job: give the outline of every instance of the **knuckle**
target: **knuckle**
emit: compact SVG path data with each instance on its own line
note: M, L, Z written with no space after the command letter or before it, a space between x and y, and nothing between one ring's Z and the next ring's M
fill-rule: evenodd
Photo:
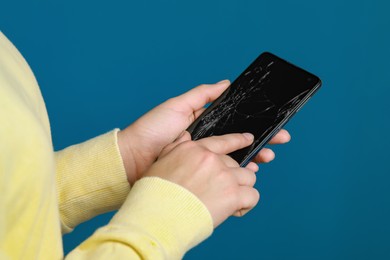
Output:
M225 193L226 198L230 200L233 205L234 208L236 209L240 209L240 203L241 205L239 194L239 187L235 185L230 185L228 186L230 187L226 188Z
M218 155L208 150L204 150L202 154L202 162L204 162L206 164L215 164L218 160Z
M241 172L239 172L239 173L242 179L242 185L253 187L255 185L257 178L256 173L248 169L244 168L243 167Z
M179 97L172 97L168 99L163 103L164 105L169 107L170 106L176 103L177 102L177 98Z
M199 94L204 95L204 94L208 87L206 84L200 84L199 86L198 84L197 90Z
M248 138L245 137L244 134L239 134L240 138L239 136L240 140L240 142L243 143L247 143L248 142Z
M235 178L234 177L228 169L221 169L219 172L219 181L222 183L226 184L228 188L226 189L229 191L233 191L234 186L235 182Z
M235 147L240 148L246 146L248 143L248 139L241 134L235 134L234 138L228 139L232 141L231 145Z
M260 192L259 194L258 190L253 188L250 194L248 194L248 197L247 197L242 201L241 202L240 208L249 209L251 209L256 206L259 201L260 197Z
M257 177L255 173L254 172L250 172L249 175L250 180L249 184L250 186L254 186L257 180Z

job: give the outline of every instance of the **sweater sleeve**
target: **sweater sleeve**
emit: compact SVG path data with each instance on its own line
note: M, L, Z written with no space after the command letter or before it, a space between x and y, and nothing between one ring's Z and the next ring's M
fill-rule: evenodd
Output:
M187 251L208 237L213 232L213 225L210 213L201 201L193 194L181 186L157 177L145 177L135 183L126 200L120 209L112 219L109 224L99 229L90 237L69 254L66 259L70 260L79 259L181 259Z
M118 209L123 203L130 189L117 142L117 136L118 128L107 133L80 144L71 146L65 149L55 153L56 167L56 177L61 223L63 233L69 232L80 223L92 218L97 215L110 211Z

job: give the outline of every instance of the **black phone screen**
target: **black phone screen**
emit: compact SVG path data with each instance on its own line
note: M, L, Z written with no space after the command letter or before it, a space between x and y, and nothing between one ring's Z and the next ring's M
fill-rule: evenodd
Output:
M187 130L190 132L193 140L215 135L221 135L231 133L237 133L250 132L256 137L252 145L229 154L234 159L242 166L247 164L252 158L268 141L308 99L321 85L320 79L314 75L299 68L285 61L270 53L262 53L229 87L226 91L203 112Z

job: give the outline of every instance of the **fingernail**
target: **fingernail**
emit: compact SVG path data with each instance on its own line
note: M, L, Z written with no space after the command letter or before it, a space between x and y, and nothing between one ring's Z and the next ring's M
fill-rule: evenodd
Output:
M243 133L243 134L248 140L252 141L254 138L253 134L249 133Z
M215 84L220 84L230 82L228 79L224 79L224 80L218 82Z
M270 159L270 161L274 160L276 155L275 154L270 148L268 151Z

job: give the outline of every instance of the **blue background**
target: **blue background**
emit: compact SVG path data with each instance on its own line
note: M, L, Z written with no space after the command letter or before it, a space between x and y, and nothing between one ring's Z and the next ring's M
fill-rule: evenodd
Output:
M324 83L323 87L287 127L293 136L289 145L274 147L277 159L268 165L261 166L257 185L262 195L261 203L244 218L232 218L215 230L212 237L188 253L187 259L390 259L390 168L388 161L390 138L389 106L390 68L390 6L388 1L303 1L174 1L42 1L2 1L0 8L0 28L14 43L26 58L35 73L45 98L51 122L54 146L58 149L83 141L116 127L125 127L152 107L201 83L211 83L227 78L233 80L260 52L270 51L319 75ZM64 236L65 253L72 249L111 217L111 212L81 225L72 233Z

